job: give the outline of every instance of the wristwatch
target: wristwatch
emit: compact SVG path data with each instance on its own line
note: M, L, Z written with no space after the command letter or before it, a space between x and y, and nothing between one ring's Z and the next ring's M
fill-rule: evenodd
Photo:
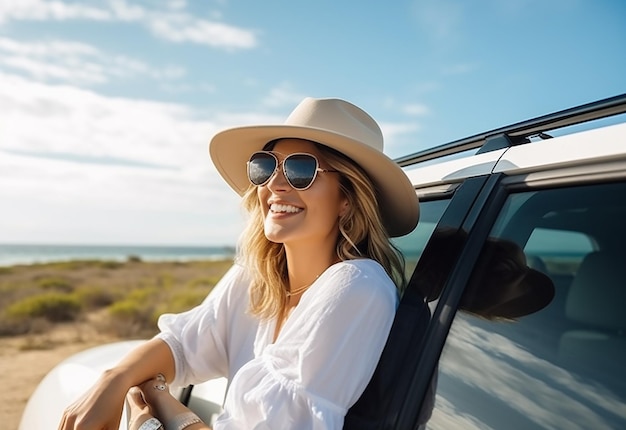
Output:
M147 420L140 426L138 430L163 430L163 424L156 418L152 417Z

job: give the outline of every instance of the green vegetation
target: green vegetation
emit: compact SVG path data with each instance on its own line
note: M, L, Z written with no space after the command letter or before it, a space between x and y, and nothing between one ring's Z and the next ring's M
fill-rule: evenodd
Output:
M165 262L161 263L142 262L139 258L129 258L127 262L82 261L14 266L0 270L0 336L8 336L30 333L39 333L56 325L74 322L97 325L99 331L125 338L151 336L157 332L156 322L160 314L170 312L182 312L202 302L217 282L231 265L232 261Z
M62 322L75 320L81 309L81 303L74 297L69 295L58 293L45 293L39 295L28 297L17 302L7 307L5 311L7 317L13 319L45 318L51 322Z

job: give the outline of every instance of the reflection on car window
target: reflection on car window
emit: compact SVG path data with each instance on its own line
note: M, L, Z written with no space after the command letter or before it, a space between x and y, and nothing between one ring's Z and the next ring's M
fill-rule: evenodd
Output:
M621 196L626 195L626 184L595 184L595 185L518 193L510 195L486 243L464 294L439 363L435 407L427 429L607 429L626 428L626 280L626 202ZM527 269L520 271L518 258L514 263L503 257L503 249L512 256L518 249Z
M393 239L394 244L397 246L405 257L407 279L412 274L417 262L421 255L427 242L431 236L436 226L448 205L450 199L433 201L420 202L420 218L416 229L408 235L398 238Z

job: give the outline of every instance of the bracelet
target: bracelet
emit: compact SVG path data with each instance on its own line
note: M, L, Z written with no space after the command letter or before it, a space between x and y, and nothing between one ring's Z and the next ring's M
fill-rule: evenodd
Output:
M187 412L175 416L170 420L167 421L166 430L182 430L189 426L193 424L200 423L202 422L200 418L193 412Z
M163 424L156 418L152 417L147 420L140 426L138 430L163 430Z
M157 374L155 378L157 382L155 384L153 387L155 390L162 391L166 390L168 387L168 385L165 378L163 374L159 373L160 374Z

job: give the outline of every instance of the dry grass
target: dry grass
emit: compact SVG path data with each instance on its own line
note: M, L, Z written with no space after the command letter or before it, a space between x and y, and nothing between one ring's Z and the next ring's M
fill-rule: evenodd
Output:
M44 334L57 324L75 322L93 326L100 332L123 338L150 336L156 332L156 319L162 313L183 311L200 303L230 266L233 260L213 261L148 263L131 259L126 262L84 261L14 266L0 270L0 336L14 336L28 334Z

